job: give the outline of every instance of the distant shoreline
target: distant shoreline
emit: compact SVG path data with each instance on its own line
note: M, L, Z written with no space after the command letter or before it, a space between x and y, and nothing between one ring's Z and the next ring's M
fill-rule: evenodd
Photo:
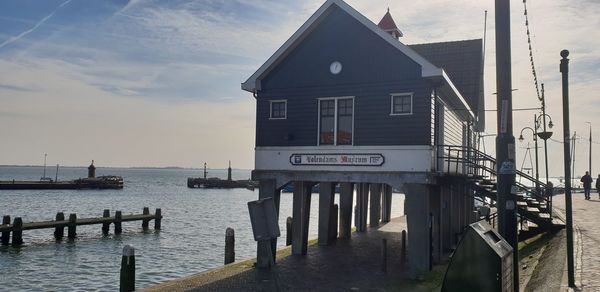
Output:
M97 168L108 169L143 169L154 170L152 169L159 170L203 170L203 168L195 168L177 167L173 166L169 167L124 167L102 166L97 166ZM0 165L0 167L17 167L15 168L23 167L21 168L30 167L45 167L42 165ZM60 166L60 168L86 168L89 166ZM227 168L207 168L207 170L227 170ZM232 168L232 170L251 171L248 169L244 169ZM47 165L48 168L54 167L56 166L51 165Z

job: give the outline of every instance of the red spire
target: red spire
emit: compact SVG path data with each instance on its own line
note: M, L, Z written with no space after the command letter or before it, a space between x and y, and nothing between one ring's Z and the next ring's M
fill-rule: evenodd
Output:
M381 20L378 25L381 29L389 33L394 37L397 39L403 36L403 34L398 28L390 13L389 9L388 7L387 12Z

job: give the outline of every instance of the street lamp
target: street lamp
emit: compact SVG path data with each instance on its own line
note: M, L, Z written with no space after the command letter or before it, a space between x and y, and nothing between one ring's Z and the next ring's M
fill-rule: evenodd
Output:
M538 148L538 140L536 136L537 132L538 131L534 128L528 127L524 127L521 131L518 139L522 142L524 140L523 133L524 130L531 130L533 135L532 137L535 144L535 178L536 178L535 182L536 194L540 196L539 177L539 169ZM537 117L534 116L534 121L535 123Z

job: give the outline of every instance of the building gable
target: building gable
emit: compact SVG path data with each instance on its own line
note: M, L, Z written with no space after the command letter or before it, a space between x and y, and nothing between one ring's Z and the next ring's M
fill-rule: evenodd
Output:
M277 89L303 88L318 86L332 86L346 84L356 84L396 82L421 78L421 66L412 59L401 52L340 8L333 7L326 17L282 60L269 73L262 77L262 92ZM339 62L343 69L337 74L333 74L330 67L333 62Z
M302 43L304 39L322 20L326 18L333 9L338 8L345 12L398 50L402 52L421 66L421 76L426 77L443 76L443 71L435 66L408 47L397 40L350 6L341 0L327 0L290 38L274 53L246 82L242 83L242 89L248 91L255 93L262 90L262 78L277 66L294 48Z

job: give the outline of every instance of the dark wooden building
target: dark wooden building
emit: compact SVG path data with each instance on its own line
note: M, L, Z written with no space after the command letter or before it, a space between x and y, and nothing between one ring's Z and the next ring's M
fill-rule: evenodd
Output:
M453 234L470 222L469 215L474 203L465 196L466 188L442 184L441 173L452 172L465 173L464 165L453 165L451 159L441 159L444 146L467 147L474 145L475 132L484 130L482 39L412 45L405 45L400 39L403 35L388 11L377 26L342 0L328 0L242 85L242 89L252 93L256 100L256 138L254 179L260 182L259 197L274 197L278 205L281 187L294 183L293 214L293 254L306 254L311 186L320 184L319 209L319 244L329 244L330 221L335 185L341 185L339 213L341 239L350 236L354 189L357 195L356 227L363 232L367 224L367 205L371 202L370 225L378 225L380 220L389 222L392 189L400 189L406 194L405 211L408 223L409 259L412 271L423 271L429 264L429 247L432 243L427 234L431 214L436 217L435 253L437 258L454 243ZM258 261L266 255L259 248ZM456 156L469 155L457 149Z

